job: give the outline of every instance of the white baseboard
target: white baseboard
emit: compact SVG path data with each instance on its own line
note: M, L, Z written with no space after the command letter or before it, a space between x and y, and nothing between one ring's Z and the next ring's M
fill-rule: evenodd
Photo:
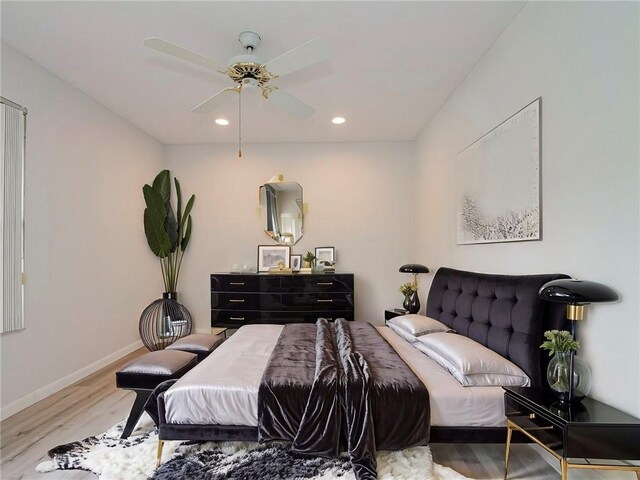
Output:
M80 369L26 395L1 408L0 411L0 420L4 420L9 417L51 395L71 385L115 361L128 354L142 347L143 343L139 340Z

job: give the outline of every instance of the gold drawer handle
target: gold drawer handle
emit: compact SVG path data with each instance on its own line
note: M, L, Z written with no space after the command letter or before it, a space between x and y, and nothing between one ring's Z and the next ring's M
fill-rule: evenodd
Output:
M529 416L529 419L533 420L533 419L537 418L536 417L535 413L531 413Z
M331 299L317 299L317 302L320 303L331 303L334 301Z
M317 282L317 285L333 285L333 282Z
M230 299L230 302L235 303L243 303L246 301L243 299Z
M243 286L246 284L243 282L230 282L230 285L236 285Z
M230 320L241 321L245 320L245 317L229 317Z

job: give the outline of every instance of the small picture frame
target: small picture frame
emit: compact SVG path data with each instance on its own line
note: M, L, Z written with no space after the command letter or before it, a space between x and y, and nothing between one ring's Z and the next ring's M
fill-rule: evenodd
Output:
M258 245L258 259L257 263L258 267L258 272L268 272L270 267L278 267L281 262L284 266L284 268L290 268L290 246L268 245Z
M330 262L332 265L336 263L335 247L316 247L315 249L316 263L326 262Z
M302 262L302 255L300 254L292 254L290 257L290 265L292 269L293 272L299 272L301 268Z

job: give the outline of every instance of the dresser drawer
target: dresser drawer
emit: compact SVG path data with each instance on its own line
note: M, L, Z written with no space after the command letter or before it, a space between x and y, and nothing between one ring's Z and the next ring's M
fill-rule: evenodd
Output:
M329 310L333 311L338 310L353 310L353 294L347 293L320 293L298 294L288 293L290 294L282 294L282 304L284 310L301 310L320 311Z
M218 309L241 310L263 310L278 309L280 304L280 295L276 294L242 293L211 292L211 309Z
M244 325L262 323L262 313L258 311L226 310L211 310L211 326L215 327L238 328Z
M283 277L281 287L283 292L314 293L324 292L345 293L350 293L354 291L353 275L337 274L324 274L320 275L300 275Z
M221 275L211 274L211 292L276 292L280 290L280 279L274 276L260 275L244 275L240 274L236 275L230 274Z

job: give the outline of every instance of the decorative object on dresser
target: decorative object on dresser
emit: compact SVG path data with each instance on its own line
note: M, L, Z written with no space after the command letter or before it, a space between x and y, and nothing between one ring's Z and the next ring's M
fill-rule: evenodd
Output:
M302 255L300 254L292 254L290 257L290 264L293 272L299 272L301 268L302 262Z
M285 274L272 276L256 274L233 274L221 273L211 275L211 327L238 328L243 325L260 323L275 324L300 323L313 323L320 317L331 319L342 318L354 321L354 274L340 273L316 275Z
M577 341L576 328L576 322L584 319L585 306L592 303L598 303L613 302L618 300L618 295L614 290L607 286L596 282L570 279L561 279L546 283L539 291L540 297L551 302L557 302L566 304L566 317L570 321L572 338ZM553 388L560 393L562 402L580 401L588 392L579 386L576 371L575 349L570 349L569 359L569 368L568 377L572 380L565 383L565 388ZM585 381L584 376L588 374L588 381L583 385L590 387L590 372L584 363L581 367L583 379L581 383Z
M520 432L560 461L562 480L568 479L568 469L583 469L614 470L635 472L638 480L640 480L640 466L629 464L628 460L640 460L640 420L603 403L587 397L580 403L567 404L558 402L557 398L545 389L533 387L505 387L505 410L507 417L507 435L505 459L505 479L507 478L510 447L513 432Z
M268 272L271 267L276 267L289 268L290 264L290 246L268 245L260 245L258 248L258 258L257 262L258 268L258 272Z
M298 242L303 235L303 223L304 219L303 210L303 189L297 182L283 182L283 176L279 175L263 185L259 189L260 207L265 233L278 244L285 245L292 245Z
M316 262L320 262L326 266L332 266L335 264L336 260L335 247L315 247L315 252Z
M419 273L428 273L429 269L425 266L420 264L406 264L399 267L399 272L404 273L413 273L412 292L403 292L405 295L405 301L402 306L411 313L416 313L420 310L420 306L417 277ZM407 293L411 294L407 300Z
M163 298L155 301L143 311L139 324L139 332L145 346L150 350L163 349L179 338L191 333L192 325L191 317L187 309L177 301L177 288L182 260L189 243L192 231L191 211L195 200L195 195L191 196L183 208L180 182L174 177L176 193L177 207L174 212L171 200L171 175L169 170L163 170L156 177L151 185L144 185L143 192L146 205L144 212L144 229L148 244L151 250L160 260L161 269L165 290Z
M541 99L538 98L462 150L456 160L457 244L469 244L535 240L540 240L540 153L541 149L540 122ZM510 179L505 183L504 178Z

